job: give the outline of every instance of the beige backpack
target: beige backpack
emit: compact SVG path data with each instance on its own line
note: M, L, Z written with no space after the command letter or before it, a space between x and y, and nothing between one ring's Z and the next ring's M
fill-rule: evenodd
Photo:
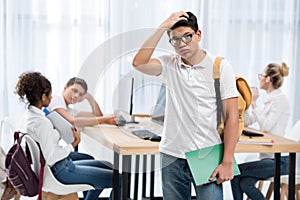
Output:
M244 78L236 76L236 84L239 95L238 94L238 99L239 121L239 134L237 139L237 141L242 133L244 126L244 121L243 116L244 112L248 109L251 104L252 98L252 93L250 88L247 82ZM220 91L220 65L223 58L221 57L217 57L214 63L213 72L213 77L215 81L215 85L217 108L217 129L220 134L222 140L223 140L224 134L224 128L223 111L221 98Z

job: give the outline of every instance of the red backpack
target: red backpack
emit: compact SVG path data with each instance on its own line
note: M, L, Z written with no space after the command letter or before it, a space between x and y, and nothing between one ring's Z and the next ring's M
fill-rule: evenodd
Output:
M43 174L43 167L45 164L44 158L41 153L40 160L41 164L40 181L40 186L39 184L39 180L34 172L31 167L31 163L30 154L26 155L21 145L22 138L25 134L18 132L14 132L14 140L15 142L7 154L5 162L5 166L8 178L11 183L18 193L23 196L27 196L31 197L39 194L39 200L41 197L42 182Z

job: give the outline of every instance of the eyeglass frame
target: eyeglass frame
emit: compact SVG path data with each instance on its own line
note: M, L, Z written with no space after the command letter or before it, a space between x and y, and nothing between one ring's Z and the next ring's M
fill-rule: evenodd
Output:
M176 39L172 38L169 39L169 43L174 47L178 47L182 41L184 44L187 44L191 42L192 40L193 35L197 34L195 32L191 32L193 33L185 34L184 35L180 37L176 37ZM179 41L180 42L176 45L173 44L172 41L177 41L175 42ZM186 41L187 38L189 41Z
M265 79L268 75L263 74L259 73L258 74L258 78L260 81L262 77L265 77Z

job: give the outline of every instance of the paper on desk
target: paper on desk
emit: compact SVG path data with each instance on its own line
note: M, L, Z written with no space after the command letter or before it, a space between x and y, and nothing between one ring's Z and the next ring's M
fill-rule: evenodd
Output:
M218 145L211 146L197 150L192 151L188 152L185 153L191 171L194 179L197 186L200 185L211 182L209 179L212 174L217 167L218 167L221 162L223 158L223 144L216 144ZM233 167L234 171L234 175L239 175L240 173L238 166L234 158ZM212 180L215 181L216 179Z
M272 139L261 137L255 137L241 136L238 142L240 144L253 144L268 145L274 145L274 141Z

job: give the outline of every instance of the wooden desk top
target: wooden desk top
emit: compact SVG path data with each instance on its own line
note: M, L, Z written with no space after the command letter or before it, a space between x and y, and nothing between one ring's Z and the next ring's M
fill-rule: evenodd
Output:
M259 132L265 135L263 137L274 141L274 145L269 145L249 144L237 144L236 148L236 152L274 152L272 153L279 152L300 152L300 143L289 139L267 133ZM250 128L245 127L245 129L250 130L255 130ZM240 137L249 137L243 135Z
M101 125L90 127L85 127L82 132L94 139L105 146L111 149L120 154L125 155L138 155L153 154L157 154L160 152L158 150L159 142L154 142L147 140L143 140L132 134L131 133L131 128L135 126L139 126L144 127L140 125L146 122L142 122L138 125L127 125L124 127L120 127L109 125ZM246 144L237 144L235 152L239 153L242 152L274 152L300 152L300 143L281 137L266 133L263 133L264 137L274 141L274 145ZM240 137L248 137L243 135Z
M115 126L104 126L100 125L100 126L89 127L85 127L83 131L83 132L89 136L102 144L107 147L114 150L116 152L123 155L132 155L153 154L159 154L158 150L159 142L154 142L147 140L145 140L141 139L134 135L126 132L119 128Z

